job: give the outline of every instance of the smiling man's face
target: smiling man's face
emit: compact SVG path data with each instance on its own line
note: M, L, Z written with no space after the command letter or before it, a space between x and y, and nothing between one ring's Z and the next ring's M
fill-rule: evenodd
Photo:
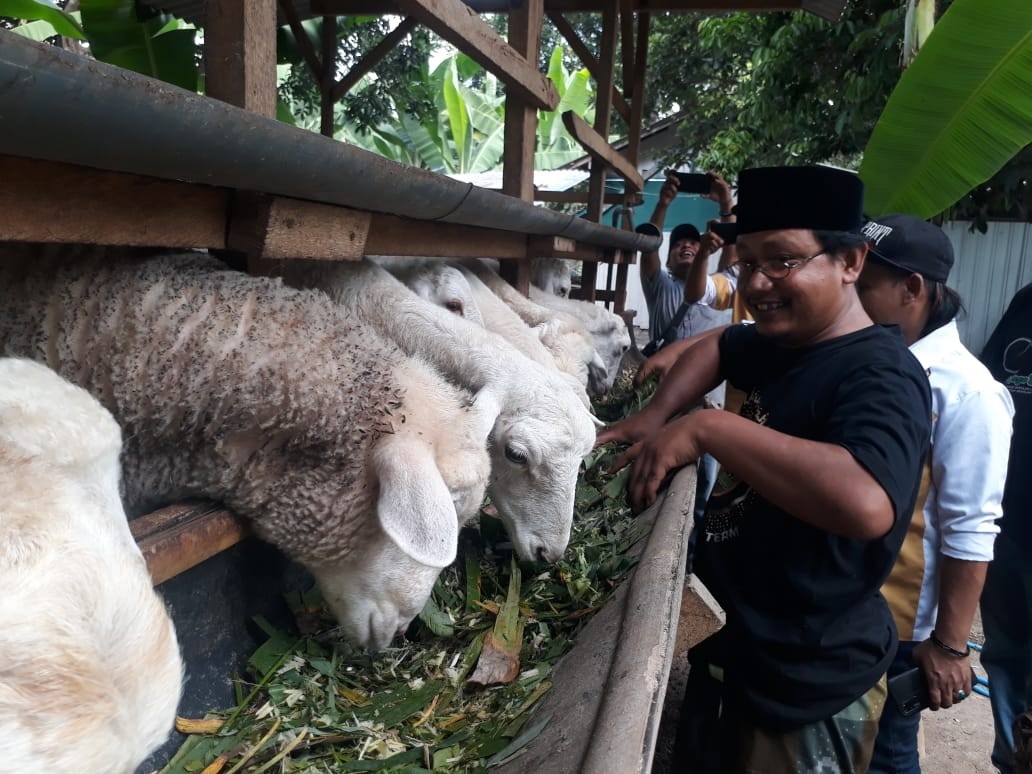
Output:
M667 261L667 267L671 274L679 279L684 280L699 250L700 244L699 240L686 237L671 244Z

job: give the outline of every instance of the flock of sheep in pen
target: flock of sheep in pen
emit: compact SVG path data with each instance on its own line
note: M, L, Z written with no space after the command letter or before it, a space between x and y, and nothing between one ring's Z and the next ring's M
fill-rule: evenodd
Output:
M250 520L257 534L309 569L346 635L371 650L385 647L420 612L441 570L455 559L459 529L489 494L520 558L553 562L562 555L569 538L578 470L596 435L588 397L606 392L631 341L622 319L594 304L563 299L570 277L546 261L530 299L518 293L482 261L283 262L282 278L249 276L203 253L136 256L24 245L7 247L0 274L0 586L0 770L130 772L168 736L180 695L183 669L173 627L128 529L126 513L137 514L189 496L216 499Z

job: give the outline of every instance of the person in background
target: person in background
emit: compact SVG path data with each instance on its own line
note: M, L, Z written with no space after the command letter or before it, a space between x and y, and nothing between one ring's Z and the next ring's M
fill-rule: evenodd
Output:
M702 238L697 228L693 224L681 223L671 233L666 268L661 267L659 251L642 252L640 276L649 316L649 329L651 342L661 341L666 345L724 325L723 315L713 309L685 303L684 290L685 279L699 252ZM669 174L660 191L656 206L649 221L637 230L658 235L662 233L667 211L679 192L679 181L676 175ZM701 514L717 476L717 463L712 457L705 457L699 462L695 512ZM729 184L718 174L710 171L710 191L699 195L719 203L721 218L731 220L733 202ZM714 404L722 405L724 396L722 388L718 387L707 396Z
M630 461L629 500L635 510L651 505L668 473L709 451L724 469L707 507L696 555L696 573L726 612L726 626L689 652L690 672L681 715L676 756L686 770L698 772L866 772L887 690L885 674L896 650L897 632L880 589L892 568L909 524L931 428L929 387L925 374L897 332L873 324L861 305L855 288L868 248L860 232L863 186L857 175L828 167L779 167L743 170L739 178L737 237L741 294L756 323L701 337L670 371L644 410L599 433L598 442L632 442L621 462ZM748 395L740 413L706 410L670 419L723 379Z
M962 308L961 298L946 284L954 259L953 247L941 228L909 215L893 214L867 222L862 230L869 242L868 257L857 287L861 302L874 323L898 326L907 345L926 371L932 390L932 442L923 470L919 496L900 555L882 589L900 634L900 644L888 674L890 679L917 666L924 671L932 710L949 707L972 692L968 641L998 529L1010 445L1013 404L1007 391L961 343L955 318ZM918 735L920 712L906 718L890 700L881 717L870 772L880 774L919 774Z
M992 763L1004 774L1016 771L1016 753L1027 762L1032 742L1025 723L1015 735L1016 722L1032 707L1032 476L1029 471L1032 464L1032 284L1017 292L981 353L981 360L1010 393L1015 407L1015 413L1007 479L1003 497L1003 513L993 561L989 568L980 606L985 639L981 661L988 674L995 731Z
M670 242L665 269L661 264L659 251L646 251L641 254L640 275L642 288L648 310L650 339L654 341L660 338L674 320L684 301L684 284L689 270L699 252L701 236L697 228L688 222L676 226L670 234ZM683 339L724 324L723 317L709 308L690 306L684 311L682 319L666 343ZM656 206L647 224L642 224L638 229L657 235L662 233L668 209L678 194L679 179L671 173L661 188ZM717 173L708 173L712 180L710 191L700 195L718 202L722 219L731 219L732 198L729 184Z

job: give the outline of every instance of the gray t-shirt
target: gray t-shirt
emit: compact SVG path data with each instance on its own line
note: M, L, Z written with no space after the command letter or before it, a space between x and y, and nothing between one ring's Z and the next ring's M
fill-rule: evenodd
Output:
M671 322L683 300L684 294L684 282L671 275L665 268L661 268L651 280L642 272L640 276L643 291L649 314L649 328L650 340L657 339ZM731 316L730 310L716 310L703 304L692 304L679 325L676 335L673 340L681 340L715 328L730 324ZM722 385L709 393L708 397L719 405L723 405L724 395L724 387Z

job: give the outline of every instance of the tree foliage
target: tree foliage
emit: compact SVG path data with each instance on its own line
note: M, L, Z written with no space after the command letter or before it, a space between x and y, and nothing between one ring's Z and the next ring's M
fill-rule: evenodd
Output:
M678 146L667 161L685 160L732 175L745 166L836 161L855 164L899 75L899 55L904 13L898 0L872 0L849 5L843 19L835 24L803 12L790 13L704 15L698 14L656 16L650 38L650 64L647 89L649 115L669 113L675 104L685 116Z

